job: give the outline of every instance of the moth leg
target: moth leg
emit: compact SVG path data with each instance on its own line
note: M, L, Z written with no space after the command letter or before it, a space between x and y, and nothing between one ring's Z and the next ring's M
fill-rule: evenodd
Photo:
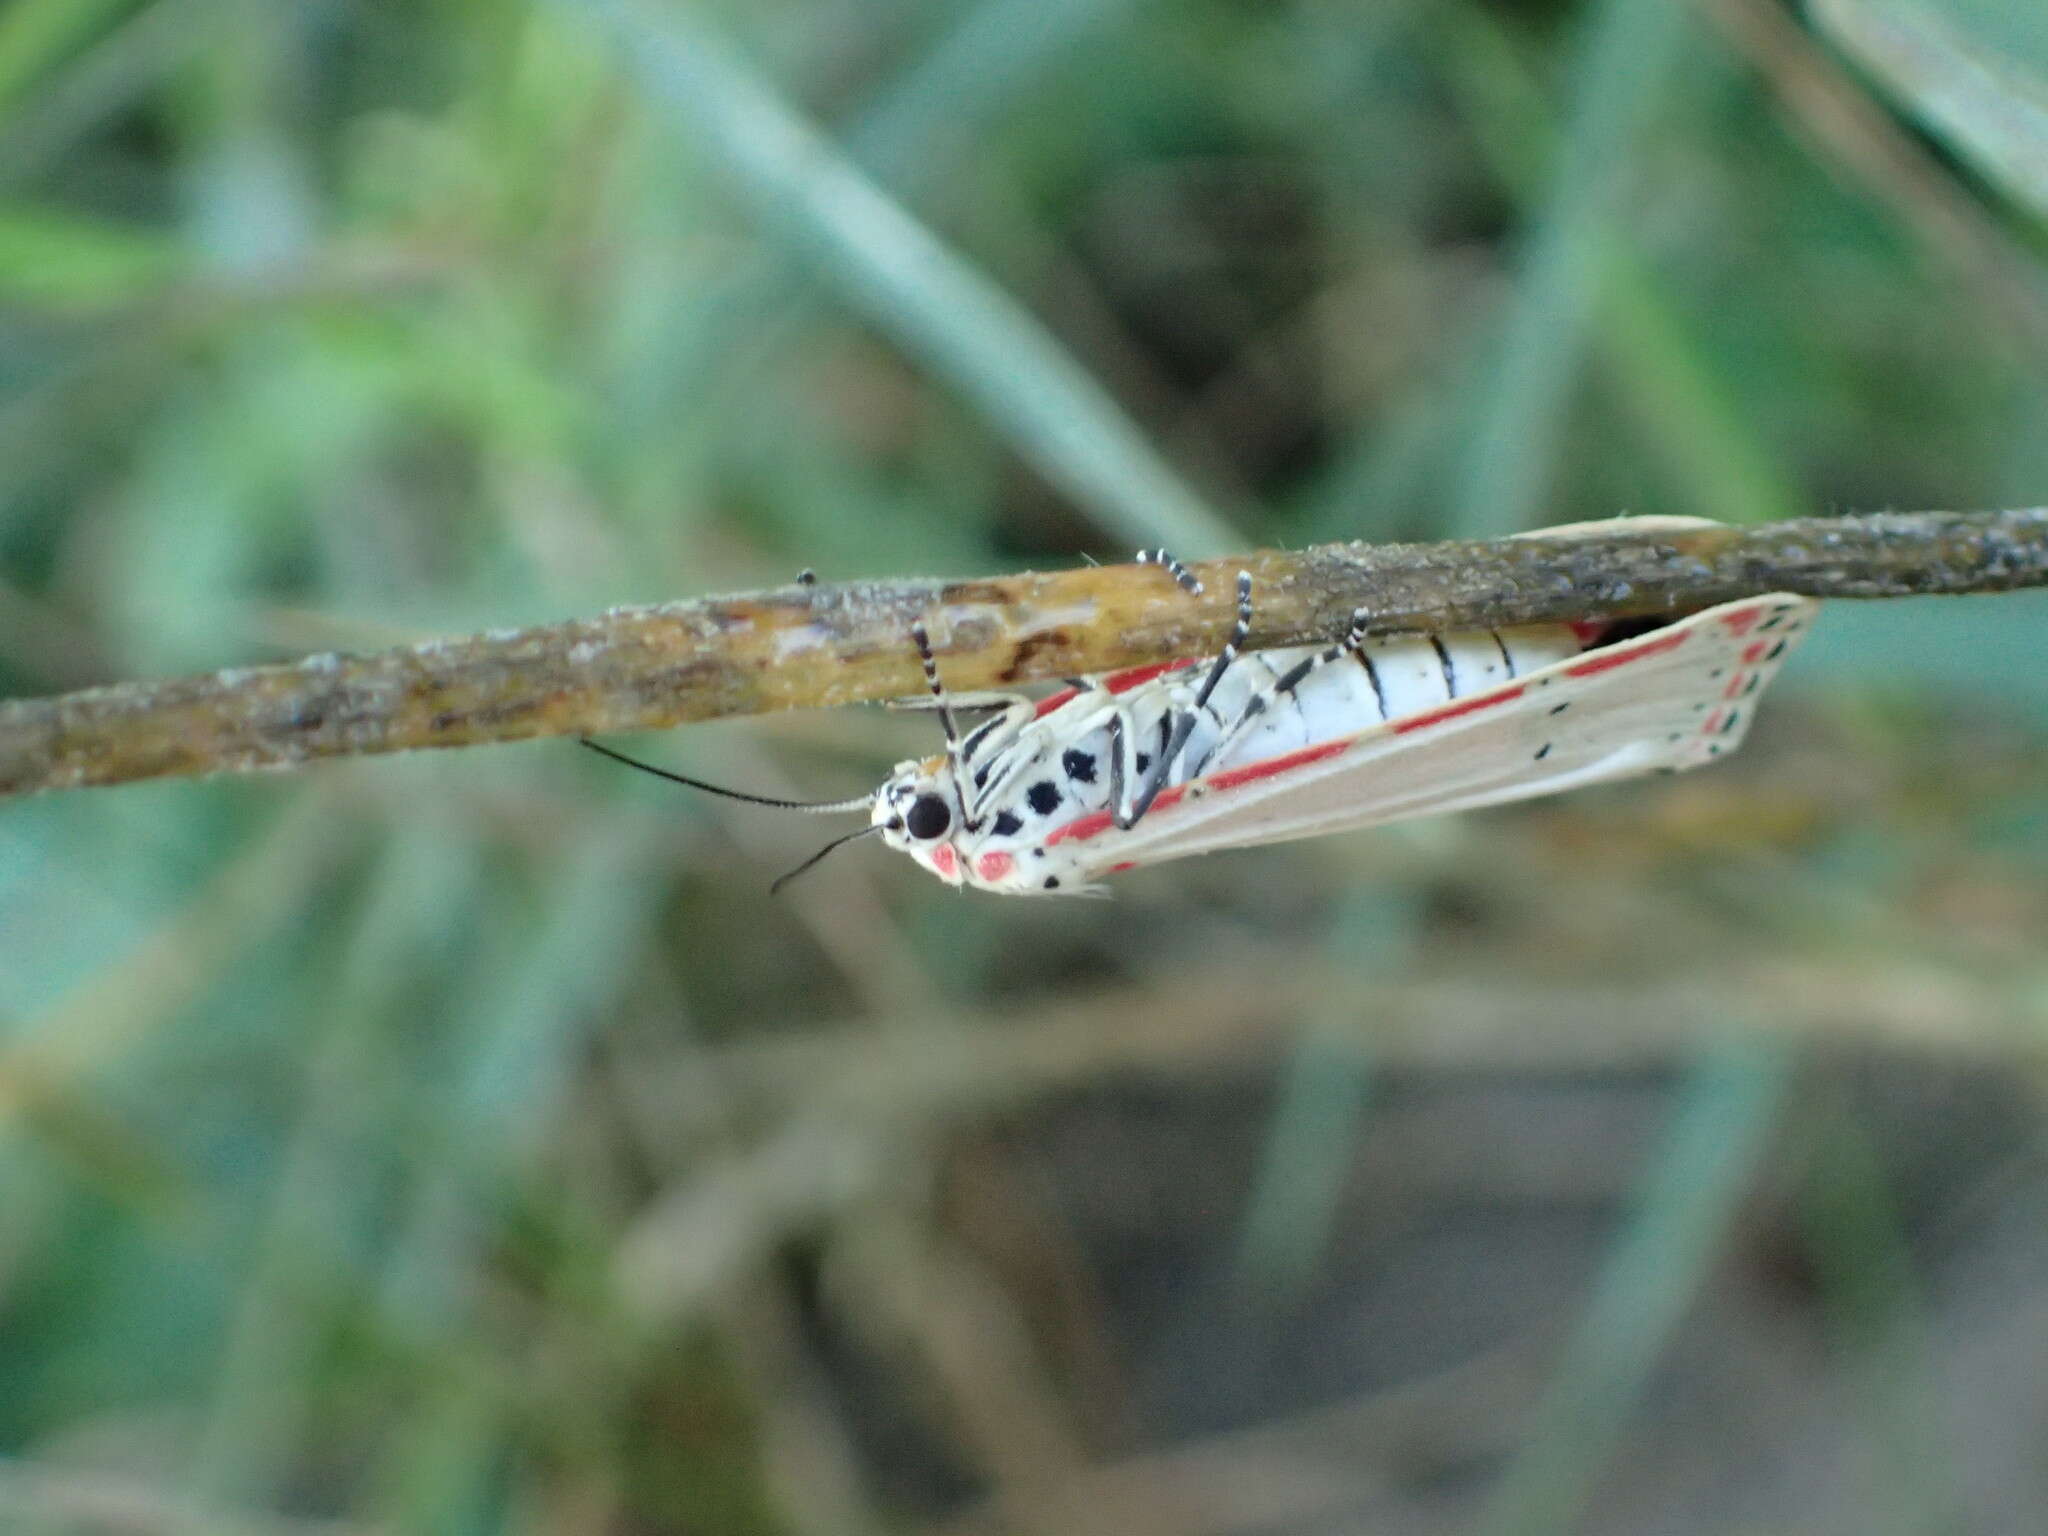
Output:
M1136 768L1136 748L1127 712L1120 709L1110 718L1108 725L1110 766L1109 805L1119 829L1129 830L1142 814L1142 807L1126 804L1126 790L1140 778ZM1149 780L1152 771L1143 776Z
M1000 774L981 782L979 775L987 771L987 765L969 774L973 786L973 809L978 817L988 806L1000 802L1023 776L1036 770L1040 765L1037 757L1029 753L1018 753ZM1012 719L1018 728L1004 735L999 746L978 747L973 733L963 745L963 752L968 763L977 755L995 757L1015 743L1024 726L1029 724L1034 707L1030 700L1023 700ZM1072 727L1074 739L1079 739L1114 721L1121 713L1121 707L1107 690L1094 689L1100 696L1100 707L1092 713L1079 716Z
M1161 566L1190 595L1200 596L1204 589L1202 584L1186 567L1183 563L1164 548L1149 550L1139 550L1135 557L1136 563Z
M979 819L970 815L960 783L960 734L948 695L941 681L927 630L921 621L911 625L911 633L932 698L934 707L940 718L946 742L948 763L951 768L956 805L963 828L970 832L979 831Z
M1031 755L1011 753L1020 736L1033 717L1035 705L1028 699L1014 695L1006 706L967 733L960 745L956 774L965 776L961 791L970 814L977 824L993 799L1004 792L1019 770L1031 767ZM1013 758L1009 768L990 783L990 773L1007 753Z
M1238 717L1211 748L1203 761L1203 766L1234 745L1248 730L1254 721L1271 707L1276 700L1292 695L1305 680L1323 667L1354 653L1360 657L1381 701L1381 713L1385 717L1385 705L1377 674L1363 647L1369 636L1364 610L1355 612L1343 640L1303 659L1278 678L1266 689L1249 700Z
M1166 784L1199 719L1219 683L1238 656L1249 635L1252 621L1251 578L1249 572L1239 571L1237 579L1237 614L1231 637L1210 668L1190 705L1171 714L1172 727L1142 784L1128 820L1120 823L1126 828L1137 823Z
M966 693L949 693L946 700L951 707L960 711L1002 711L1019 704L1031 704L1030 700L1022 694L989 691ZM895 711L918 712L934 712L942 706L931 697L884 700L881 707Z

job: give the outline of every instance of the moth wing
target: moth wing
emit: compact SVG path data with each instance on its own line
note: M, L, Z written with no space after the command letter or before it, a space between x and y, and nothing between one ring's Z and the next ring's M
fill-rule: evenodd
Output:
M1125 863L1143 863L1516 801L1649 772L1691 768L1733 751L1745 736L1758 699L1809 625L1817 603L1782 592L1713 607L1640 637L1590 651L1451 703L1279 756L1222 770L1167 793L1129 833L1099 827L1086 854L1091 874Z
M1726 526L1712 520L1685 515L1643 515L1577 522L1521 532L1510 536L1519 539L1557 539L1601 536L1624 530L1632 533L1675 534L1719 528Z

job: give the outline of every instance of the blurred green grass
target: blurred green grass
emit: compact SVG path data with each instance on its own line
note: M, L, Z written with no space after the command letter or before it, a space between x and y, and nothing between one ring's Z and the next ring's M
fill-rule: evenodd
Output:
M0 828L0 1523L10 1530L833 1531L898 1528L1008 1494L1012 1528L1215 1528L1168 1499L1068 1509L1082 1466L1198 1438L1436 1379L1540 1294L1538 1388L1460 1402L1441 1487L1411 1471L1371 1495L1421 1528L1570 1529L1641 1483L1674 1509L1749 1443L1682 1392L1706 1338L1756 1342L1796 1312L1818 1389L1860 1393L1868 1413L1801 1419L1807 1463L1882 1462L1747 1514L1760 1530L1947 1529L1963 1462L1888 1454L1970 1357L1936 1354L1931 1242L1951 1275L1997 1274L1991 1238L1952 1223L2041 1186L2037 1104L1997 1078L2048 1034L2044 606L2025 596L1832 612L1739 763L1683 783L1138 875L1109 907L963 900L864 850L767 899L813 831L611 774L559 744L337 767L289 780L161 785L7 807ZM825 574L975 572L1176 548L1484 532L1640 510L1720 516L2038 503L2048 470L2042 230L1965 145L1920 141L2008 282L1960 259L1938 209L1827 149L1704 13L1645 0L1377 6L834 0L766 11L722 4L17 0L0 15L0 688L19 695ZM975 1050L1103 1004L1108 1042L1178 979L1330 971L1317 1008L1055 1067L1014 1090ZM864 715L711 726L649 750L767 792L849 793L925 740L925 721ZM1665 1042L1649 1080L1629 1038L1570 1022L1582 988L1683 988L1779 1043ZM855 1041L960 1063L935 1086L766 1085L745 1052ZM1524 1164L1581 1078L1612 1092L1557 1187L1431 1185L1435 1157ZM1409 1310L1345 1317L1365 1242L1430 1281ZM1418 1042L1384 1000L1447 981L1470 990L1472 1027ZM1555 1015L1546 1068L1482 1020L1517 999ZM2019 1457L1972 1496L1993 1515L2039 1507ZM1409 1101L1515 1085L1481 1129ZM1288 1372L1277 1361L1350 1361L1360 1333L1411 1339L1419 1353ZM1424 1239L1487 1212L1455 1264ZM1955 1112L1908 1113L1923 1064ZM1759 1425L1811 1408L1787 1374ZM2039 1280L1990 1292L2022 1312Z

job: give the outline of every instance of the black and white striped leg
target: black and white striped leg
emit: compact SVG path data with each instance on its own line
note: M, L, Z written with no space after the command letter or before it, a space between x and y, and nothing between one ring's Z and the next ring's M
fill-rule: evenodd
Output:
M1190 595L1201 595L1204 590L1202 583L1186 567L1183 563L1164 548L1150 550L1140 550L1135 557L1136 563L1156 565L1164 569Z
M1249 700L1227 733L1212 746L1209 758L1232 745L1257 718L1268 710L1276 700L1291 695L1314 673L1348 655L1356 654L1367 673L1380 704L1382 719L1386 713L1386 703L1378 674L1366 646L1369 635L1364 610L1355 612L1344 639L1302 660Z
M924 625L920 622L912 624L911 632L933 700L933 706L940 718L946 741L960 823L968 831L979 830L979 819L970 816L961 784L961 755L960 734L949 698L939 676L928 633Z
M1151 765L1128 817L1120 819L1120 825L1126 830L1143 816L1166 783L1213 693L1247 641L1252 622L1251 574L1240 570L1237 579L1237 617L1229 640L1210 668L1191 705L1175 715L1171 732L1164 743L1158 759Z
M928 632L922 622L912 624L911 633L933 701L933 707L939 715L949 749L958 749L959 733L949 698L939 676Z

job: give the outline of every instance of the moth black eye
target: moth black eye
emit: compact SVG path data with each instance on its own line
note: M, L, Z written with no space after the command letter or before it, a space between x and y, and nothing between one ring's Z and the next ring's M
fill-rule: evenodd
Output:
M909 809L904 821L911 836L920 840L932 840L941 837L950 826L950 812L945 802L938 795L926 794L918 797Z

